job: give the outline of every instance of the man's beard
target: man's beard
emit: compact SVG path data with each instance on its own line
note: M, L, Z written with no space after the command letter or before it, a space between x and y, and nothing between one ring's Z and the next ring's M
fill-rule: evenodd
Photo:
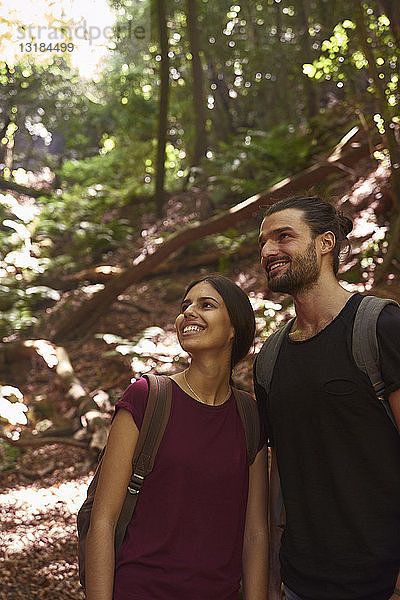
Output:
M289 264L285 273L281 275L271 276L267 271L268 286L271 291L293 295L311 288L318 278L319 274L319 270L317 257L314 240L312 240L303 254L297 254Z

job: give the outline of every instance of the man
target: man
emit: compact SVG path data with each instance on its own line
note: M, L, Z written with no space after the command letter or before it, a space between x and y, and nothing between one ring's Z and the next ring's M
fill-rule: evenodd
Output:
M400 596L396 581L400 566L400 437L395 425L382 408L366 375L359 370L354 361L351 346L353 319L363 296L349 293L336 280L341 250L352 227L351 220L339 215L333 207L317 198L294 198L280 201L269 207L260 229L261 263L266 273L269 290L293 295L296 316L290 331L284 337L275 363L269 392L262 386L262 373L266 358L261 351L255 363L255 390L272 452L270 517L272 566L270 600L280 599L280 584L282 579L288 600L394 600ZM388 304L378 317L377 330L381 369L388 398L395 421L400 429L400 307ZM275 505L280 476L286 520L280 544L280 576L274 573L274 545L278 538Z

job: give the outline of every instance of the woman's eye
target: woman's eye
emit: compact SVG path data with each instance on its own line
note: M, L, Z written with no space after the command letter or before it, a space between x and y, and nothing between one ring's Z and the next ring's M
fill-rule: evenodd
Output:
M208 302L204 302L203 305L203 307L207 308L208 307L214 308L214 307L213 303L206 301Z

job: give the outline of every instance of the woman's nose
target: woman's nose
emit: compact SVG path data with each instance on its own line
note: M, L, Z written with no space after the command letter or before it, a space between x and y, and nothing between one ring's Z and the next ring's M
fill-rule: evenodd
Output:
M196 314L196 308L194 304L195 303L192 303L185 308L184 315L186 318L195 314Z

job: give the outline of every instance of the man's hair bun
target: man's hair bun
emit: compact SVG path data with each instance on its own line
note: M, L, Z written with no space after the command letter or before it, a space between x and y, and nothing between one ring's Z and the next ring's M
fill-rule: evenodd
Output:
M341 239L345 239L350 232L351 232L353 228L353 224L351 220L351 219L340 213L338 213L338 217L339 229L341 235Z

